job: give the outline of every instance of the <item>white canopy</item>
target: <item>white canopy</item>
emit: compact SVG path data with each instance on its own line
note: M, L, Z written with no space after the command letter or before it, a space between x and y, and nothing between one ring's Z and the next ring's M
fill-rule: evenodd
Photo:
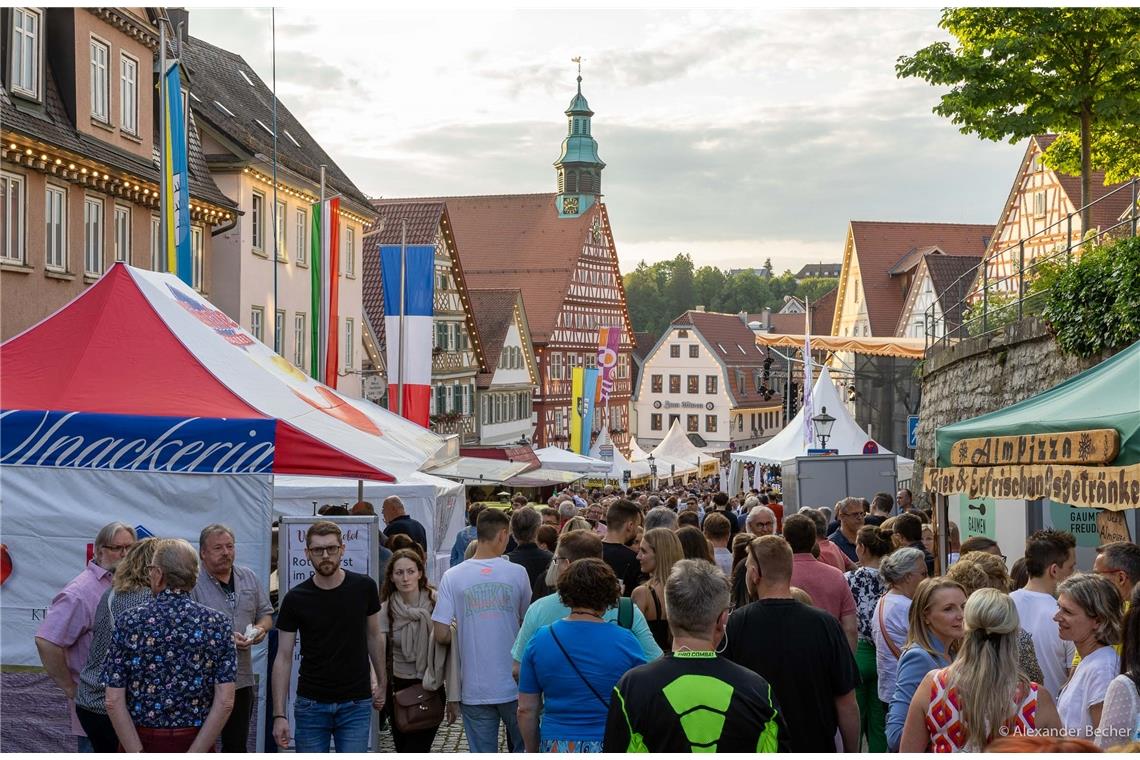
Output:
M584 456L566 449L551 446L534 450L543 467L563 471L589 473L598 473L608 471L610 466L608 462L589 456Z
M679 421L675 420L664 438L652 452L654 458L658 463L658 472L663 473L662 464L667 466L677 463L677 475L682 472L681 464L685 465L686 470L697 468L700 458L708 462L711 458L695 446L682 429Z
M630 438L630 449L631 453L630 458L630 462L638 462L646 460L648 457L648 453L643 450L638 444L635 436L631 435Z
M633 462L626 458L618 446L612 444L607 431L603 430L594 444L590 451L591 456L600 459L600 450L603 445L611 445L613 452L613 461L608 471L602 474L603 478L621 481L625 471L630 471L631 480L651 475L648 463L644 460ZM631 445L636 446L635 442L631 440Z
M827 441L827 449L837 449L840 455L862 454L864 445L872 440L857 424L848 411L830 377L828 368L823 366L812 390L812 404L817 414L825 408L835 421ZM804 411L802 407L795 418L770 440L754 448L730 455L732 460L776 464L806 455L809 448L820 448L805 437ZM882 444L878 444L879 453L893 453ZM899 465L912 461L900 456Z

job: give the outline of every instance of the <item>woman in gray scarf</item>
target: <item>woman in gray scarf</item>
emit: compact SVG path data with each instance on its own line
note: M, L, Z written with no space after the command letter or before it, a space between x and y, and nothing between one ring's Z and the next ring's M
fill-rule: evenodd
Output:
M387 565L381 592L382 605L380 619L386 650L391 653L387 658L389 695L387 701L387 709L391 710L394 693L409 686L422 683L431 663L435 648L431 617L436 601L435 589L428 584L422 555L415 549L402 549L395 552ZM407 733L401 732L396 726L394 720L389 720L397 752L429 753L438 727Z

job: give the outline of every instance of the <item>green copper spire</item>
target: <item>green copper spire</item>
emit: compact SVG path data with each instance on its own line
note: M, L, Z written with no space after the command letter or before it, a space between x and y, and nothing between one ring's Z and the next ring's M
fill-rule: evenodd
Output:
M601 194L601 172L605 165L598 155L597 144L591 134L591 118L594 114L581 90L581 57L572 60L578 64L577 91L565 113L568 118L568 132L562 143L561 155L554 165L557 173L559 194L556 201L559 214L564 217L578 217L597 201Z

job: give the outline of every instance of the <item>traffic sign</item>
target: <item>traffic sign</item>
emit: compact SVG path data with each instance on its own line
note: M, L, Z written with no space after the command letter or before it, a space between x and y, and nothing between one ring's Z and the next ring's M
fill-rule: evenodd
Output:
M863 448L863 454L879 454L879 448L876 442L872 440L868 440L865 444Z
M917 449L917 428L919 421L919 415L909 415L907 421L907 446L912 449Z

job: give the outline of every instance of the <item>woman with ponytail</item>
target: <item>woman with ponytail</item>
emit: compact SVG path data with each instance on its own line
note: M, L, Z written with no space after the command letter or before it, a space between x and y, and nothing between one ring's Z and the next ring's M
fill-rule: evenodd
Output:
M965 606L965 635L956 658L949 666L930 672L921 682L910 704L899 748L899 752L939 752L980 751L1000 737L1055 731L1062 725L1052 696L1042 687L1025 679L1018 667L1017 647L1018 615L1013 600L996 589L981 589L969 596Z

